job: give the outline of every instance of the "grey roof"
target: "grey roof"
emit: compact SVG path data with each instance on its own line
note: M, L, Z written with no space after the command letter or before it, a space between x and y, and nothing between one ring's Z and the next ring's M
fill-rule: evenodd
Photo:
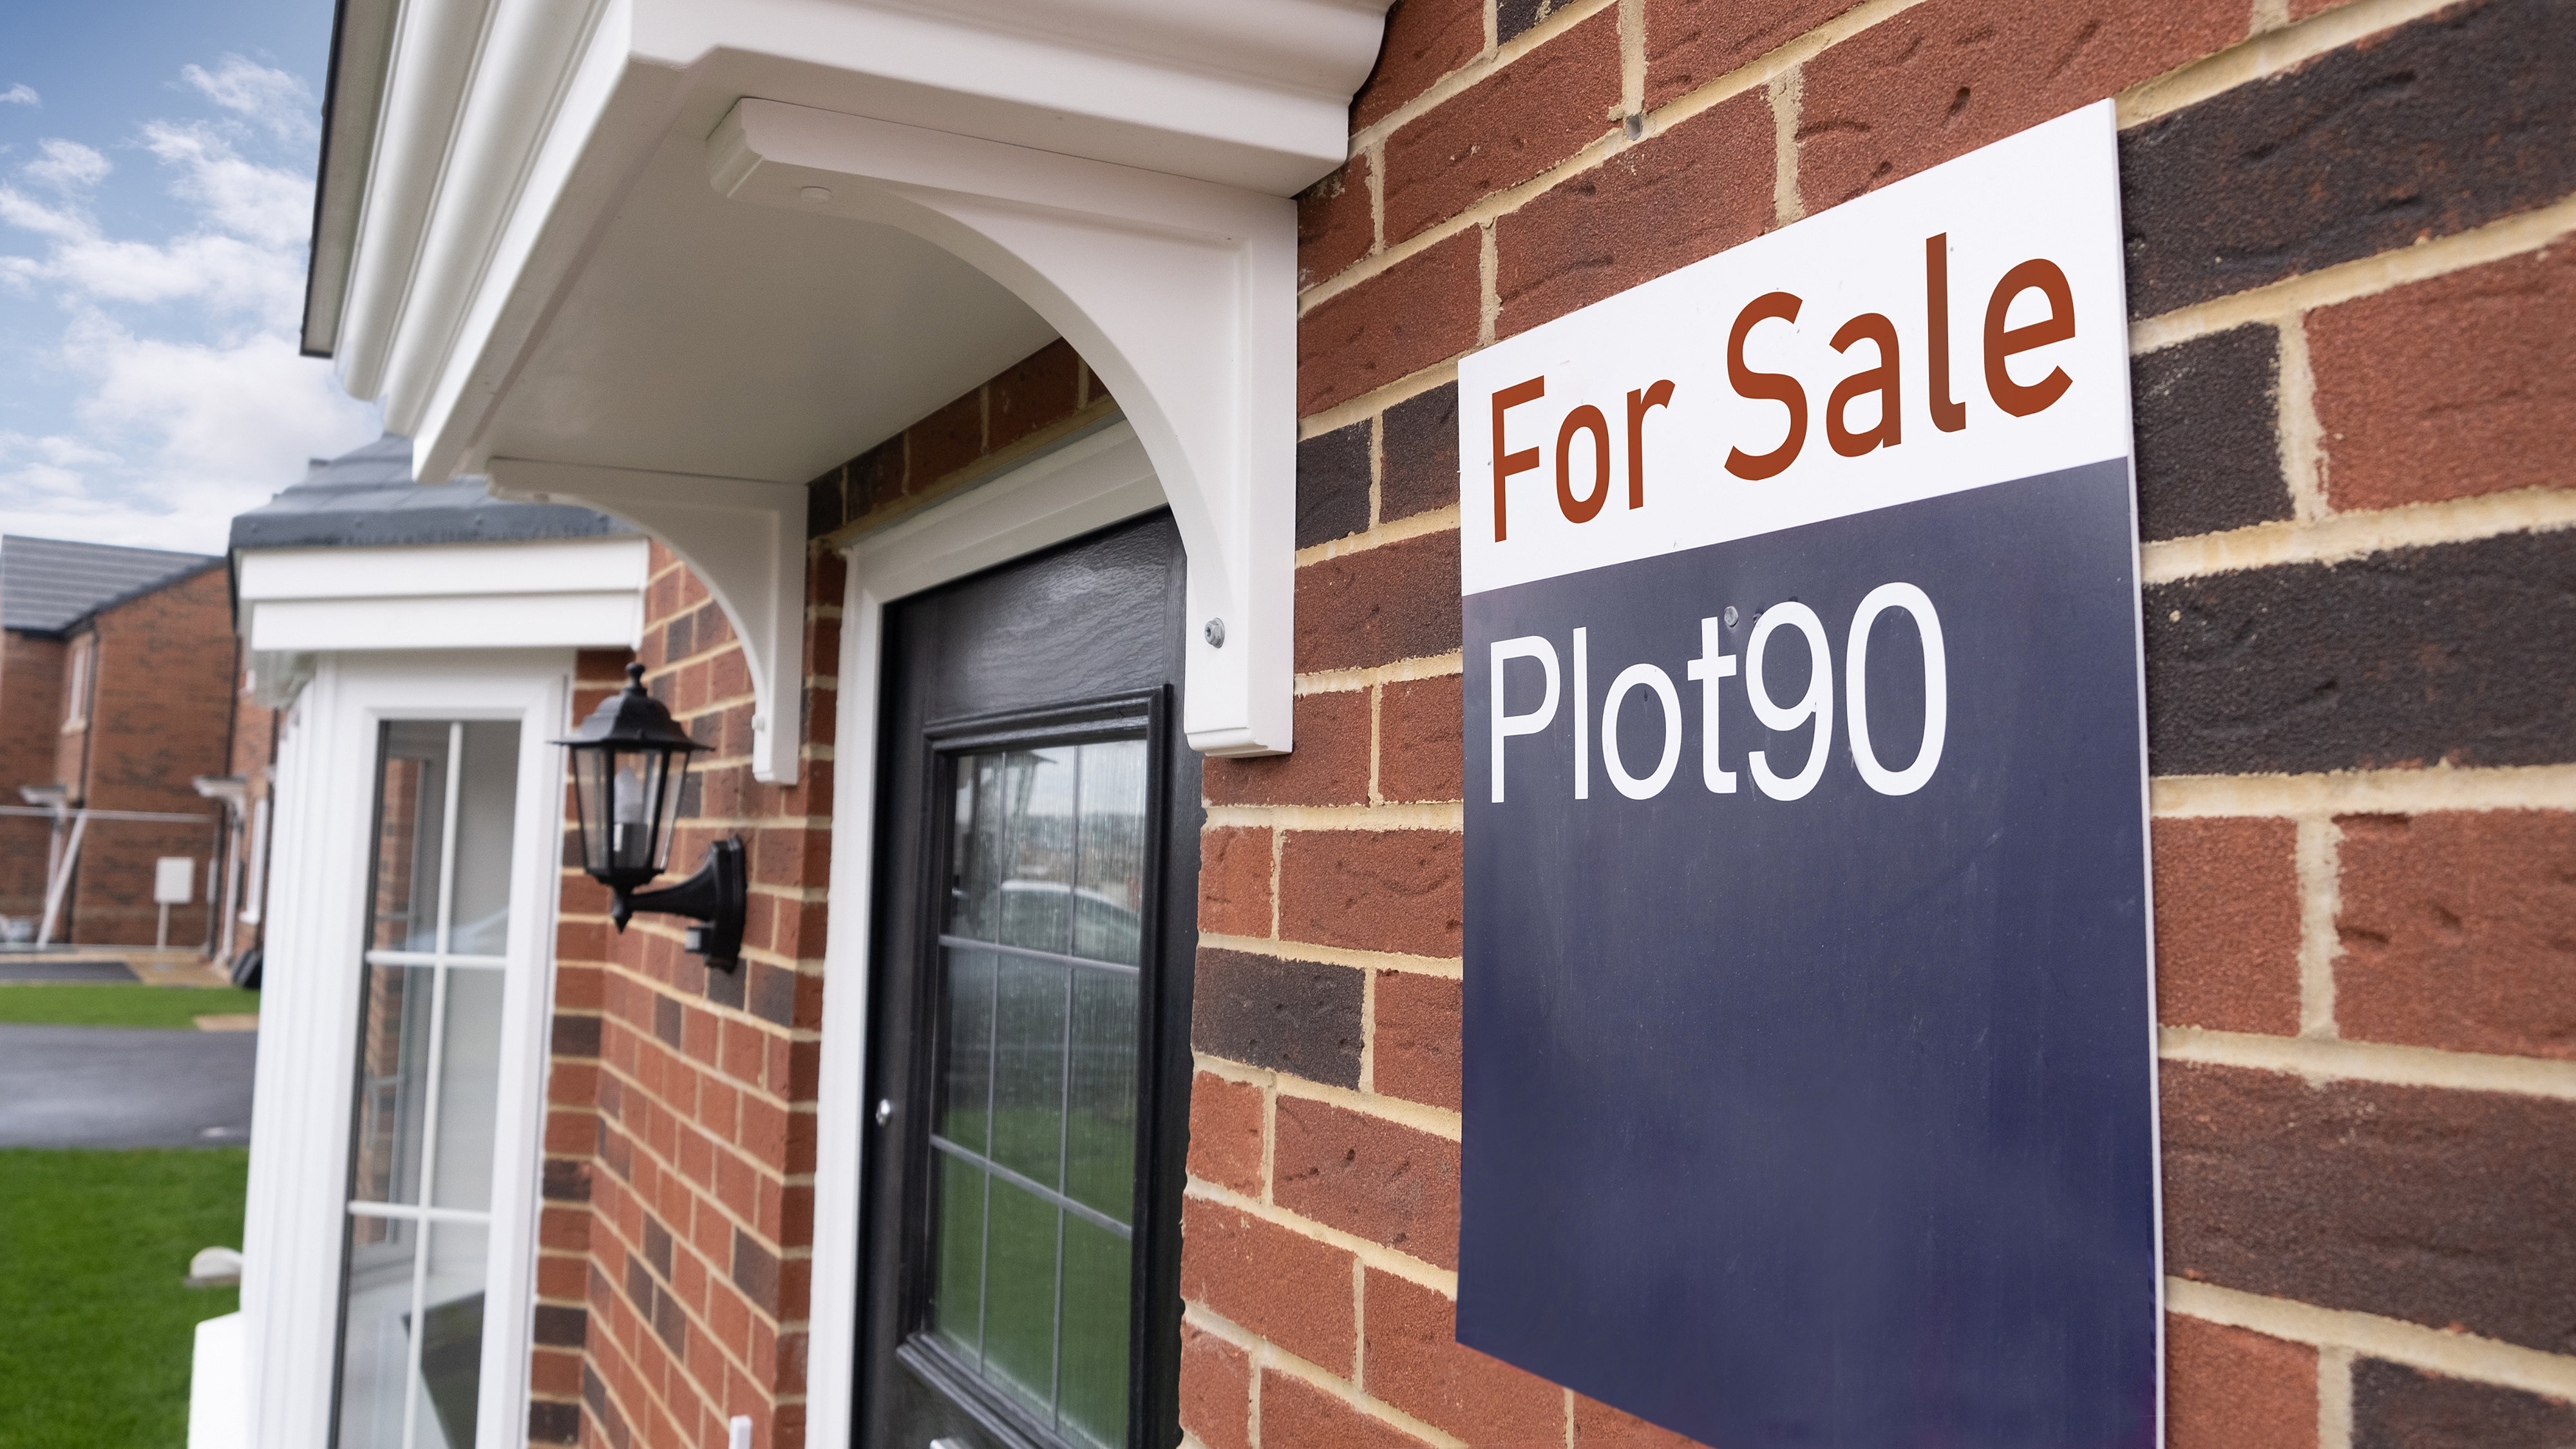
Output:
M577 506L504 501L490 497L484 478L468 477L426 486L412 481L410 440L390 434L338 458L312 460L306 478L276 494L271 502L234 517L230 538L231 550L302 547L417 545L577 538L633 532L628 524Z
M218 558L188 553L19 536L0 537L0 628L36 633L60 633L105 607L158 588L221 562Z

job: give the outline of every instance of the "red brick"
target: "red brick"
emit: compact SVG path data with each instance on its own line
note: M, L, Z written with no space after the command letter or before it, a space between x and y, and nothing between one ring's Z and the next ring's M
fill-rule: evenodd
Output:
M2341 824L2341 902L2337 924L2342 953L2336 964L2335 1015L2341 1036L2465 1051L2576 1059L2576 848L2576 814L2542 810L2346 818Z
M1184 1299L1204 1303L1216 1313L1333 1372L1349 1375L1356 1366L1357 1340L1353 1298L1353 1254L1236 1210L1192 1198L1184 1200L1181 1292Z
M2165 1024L2288 1035L2298 1030L2300 915L2295 859L2296 824L2288 820L2264 818L2186 818L2154 821L2153 849L2158 1017Z
M1363 152L1297 196L1299 253L1298 284L1301 289L1332 278L1374 249L1375 224L1369 184L1370 156Z
M1327 1226L1392 1247L1444 1268L1456 1268L1459 1207L1459 1146L1455 1142L1329 1104L1282 1096L1276 1104L1277 1139L1273 1151L1273 1199L1281 1206Z
M1295 665L1300 672L1355 668L1458 651L1462 637L1458 533L1450 529L1306 565L1296 574Z
M2315 1348L2180 1315L2166 1318L2167 1449L2318 1449L2318 1356Z
M993 378L989 385L990 420L986 450L996 452L1050 425L1064 420L1077 410L1081 361L1071 344L1059 338Z
M1385 144L1384 232L1393 245L1491 195L1520 184L1570 157L1613 127L1620 91L1619 43L1616 10L1606 10L1499 69L1396 131Z
M1301 1379L1266 1370L1262 1374L1261 1425L1264 1445L1345 1449L1423 1449L1421 1441Z
M1680 0L1647 0L1644 13L1646 76L1645 104L1651 111L1679 95L1733 71L1848 8L1854 0Z
M919 494L948 474L973 462L985 451L982 392L980 388L953 401L908 428L905 433L906 455L905 493Z
M1185 1322L1180 1327L1181 1352L1179 1369L1178 1416L1181 1427L1211 1449L1250 1449L1250 1357L1242 1350Z
M1387 684L1381 690L1378 754L1378 792L1388 801L1457 801L1463 799L1462 676L1453 675Z
M1474 1444L1561 1444L1564 1431L1563 1389L1455 1342L1455 1303L1437 1292L1372 1268L1365 1273L1366 1380L1372 1396Z
M1188 1170L1192 1176L1256 1197L1260 1195L1263 1169L1264 1093L1259 1086L1233 1082L1204 1072L1196 1074L1191 1089L1189 1120Z
M1699 1449L1698 1442L1576 1393L1573 1397L1573 1449Z
M2324 430L2327 495L2337 509L2387 508L2530 487L2567 487L2566 441L2576 434L2576 248L2563 245L2416 283L2313 312L2306 318L2319 420Z
M1467 350L1476 344L1481 316L1480 240L1472 231L1442 241L1314 307L1298 320L1298 407L1301 416L1319 412Z
M1804 65L1800 125L1800 193L1810 214L2097 100L2232 44L2246 32L2249 10L2242 0L2183 0L2144 9L2115 0L1933 0L1858 33Z
M1377 972L1372 1043L1374 1091L1456 1111L1461 1108L1462 990L1458 981L1403 972Z
M1736 97L1571 177L1495 223L1499 337L1512 335L1758 236L1774 222L1775 127L1766 97L1759 91Z
M1399 0L1386 16L1384 36L1376 67L1356 95L1352 107L1353 131L1368 127L1430 88L1438 80L1484 52L1486 0Z
M1200 927L1204 932L1259 937L1270 936L1272 920L1273 833L1267 829L1209 828L1201 836Z
M1298 831L1287 836L1281 862L1281 932L1283 939L1444 958L1458 956L1461 942L1461 837L1449 831Z
M1343 805L1363 803L1367 798L1372 726L1370 694L1362 690L1304 695L1294 701L1295 748L1287 755L1237 759L1211 756L1202 763L1203 792L1211 804L1262 804Z

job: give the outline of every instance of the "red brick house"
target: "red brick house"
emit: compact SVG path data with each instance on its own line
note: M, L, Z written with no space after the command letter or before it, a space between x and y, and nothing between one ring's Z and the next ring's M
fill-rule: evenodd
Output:
M642 682L703 745L670 868L739 836L752 876L738 970L693 955L675 916L611 925L609 892L567 865L551 920L551 1033L531 1195L474 1209L531 1220L531 1306L368 1381L416 1406L474 1390L478 1445L1561 1446L1789 1441L2358 1446L2556 1443L2575 1425L2576 1095L2563 1012L2576 775L2570 596L2576 34L2541 0L2035 4L1972 0L1733 6L1666 0L1176 4L634 5L592 27L528 6L343 7L305 342L413 438L420 475L609 511L651 534ZM2031 1120L2126 1162L2119 1232L2036 1213L2033 1243L2126 1244L2125 1378L2090 1395L2084 1432L2013 1407L2083 1354L2084 1303L1925 1291L1975 1274L1885 1194L1876 1227L1825 1243L1657 1175L1722 1127L1790 1161L1782 1201L1875 1167L1815 1125L1858 1100L1923 1183L2024 1212L2045 1189L1923 1148L1958 1124L2019 1130L1973 1103L1936 1122L1843 1041L1849 1084L1706 1089L1720 1052L1667 1052L1675 1101L1558 1134L1628 1170L1467 1186L1481 1151L1534 1145L1493 1105L1523 1078L1589 1087L1543 1033L1496 1051L1494 1007L1667 1045L1662 1021L1584 992L1492 994L1521 944L1476 935L1507 721L1547 712L1505 697L1474 571L1513 505L1579 526L1650 419L1652 384L1523 439L1485 366L1761 257L1814 256L1908 185L2072 116L2094 129L2097 281L2069 287L2117 430L2122 718L2090 756L2135 772L2126 944L2156 965L2127 979L2121 1113L2056 1100ZM1639 1207L1640 1239L1801 1251L1870 1352L1800 1354L1784 1376L1923 1415L1851 1428L1812 1398L1766 1420L1754 1363L1805 1302L1645 1290L1503 1325L1633 1342L1636 1321L1696 1326L1644 1350L1702 1358L1653 1380L1539 1371L1460 1342L1518 1265L1469 1252L1480 1216L1533 1203ZM1907 459L2017 412L2011 344L2047 333L2002 292L1903 381ZM1628 776L1614 704L1729 677L1716 651L1585 683L1579 634L1561 676L1595 814L1755 766L1705 732L1707 775ZM329 1443L336 1381L308 1340L268 1350L252 1307L252 1443ZM1820 726L1874 677L1812 669L1804 714L1770 700L1731 745L1858 763ZM276 1242L251 1258L310 1319L354 1298L322 1251ZM1808 1001L1882 1002L1924 985L1900 951L1800 979ZM299 1197L253 1204L360 1242L345 1155ZM1741 335L1782 310L1701 329L1738 401L1770 396ZM1744 601L1774 622L1817 617L1793 580ZM1671 958L1718 981L1731 959L1714 933ZM1950 254L1897 231L1910 289ZM1930 288L1887 310L1919 356ZM1965 879L2021 814L1944 858ZM1943 1029L1928 1052L1985 1062L1980 1034ZM615 685L607 657L583 657L583 704ZM337 1100L304 1131L346 1154Z
M23 814L7 822L0 911L41 921L46 911L47 864L68 857L52 940L87 945L149 945L156 939L160 912L154 901L155 861L183 856L192 862L191 901L170 913L173 944L212 944L208 865L221 855L220 815L192 784L197 777L224 774L232 742L233 642L225 577L215 557L14 536L0 542L0 603L7 620L0 652L0 755L11 805L28 812L24 791L49 792L68 812L59 823Z

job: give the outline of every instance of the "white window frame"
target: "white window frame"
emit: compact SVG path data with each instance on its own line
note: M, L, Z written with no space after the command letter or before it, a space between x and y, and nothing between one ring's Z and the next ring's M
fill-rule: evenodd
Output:
M520 725L519 773L494 1151L477 1449L517 1449L526 1433L563 824L564 761L552 740L567 731L574 663L570 649L324 654L293 708L280 746L273 873L243 1284L253 1444L323 1446L333 1435L356 1065L380 727L395 720L512 720Z

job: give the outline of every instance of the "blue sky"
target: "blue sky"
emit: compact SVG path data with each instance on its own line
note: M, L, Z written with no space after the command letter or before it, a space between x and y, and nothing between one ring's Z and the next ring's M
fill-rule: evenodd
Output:
M379 432L376 410L346 398L325 363L296 356L331 9L329 0L78 0L44 5L13 0L0 7L0 531L220 553L229 517L300 477L306 457L344 452Z

